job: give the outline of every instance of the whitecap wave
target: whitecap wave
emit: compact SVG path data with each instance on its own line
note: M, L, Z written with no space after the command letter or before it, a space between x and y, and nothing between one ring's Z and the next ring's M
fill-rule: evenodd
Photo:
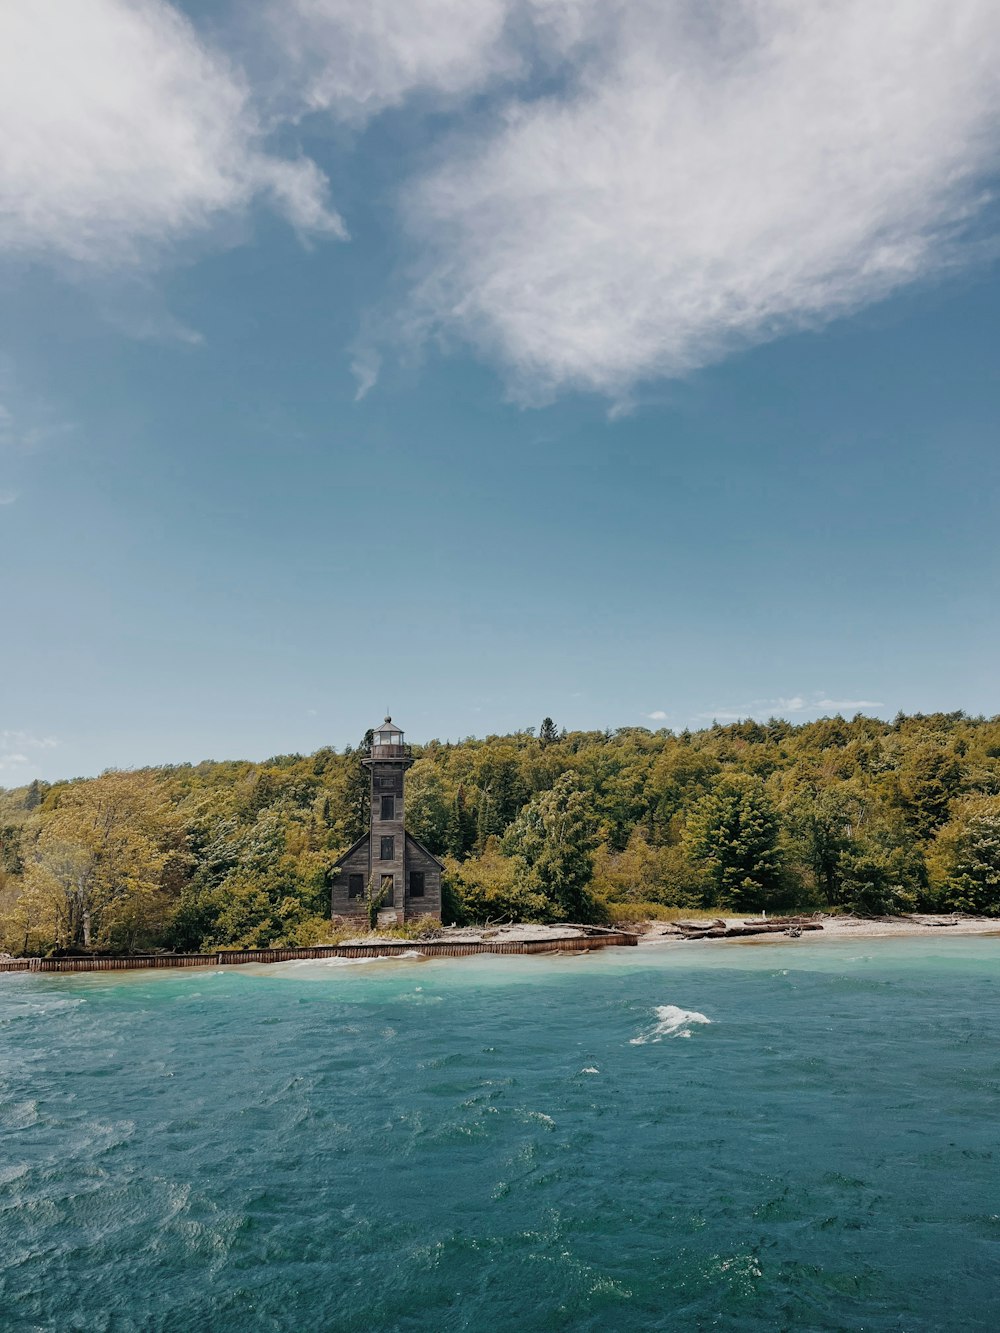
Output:
M424 956L420 951L408 949L398 952L357 957L344 957L334 956L325 958L292 960L285 964L286 967L308 969L320 967L325 968L334 968L346 966L369 965L373 963L402 960L422 959Z
M30 1127L36 1125L40 1119L39 1109L37 1101L29 1100L23 1102L13 1103L0 1109L0 1120L8 1130L16 1130Z
M690 1038L692 1026L710 1024L712 1020L700 1012L686 1010L674 1005L656 1006L655 1012L657 1021L648 1031L631 1039L630 1043L639 1045L658 1042L664 1039L677 1037Z

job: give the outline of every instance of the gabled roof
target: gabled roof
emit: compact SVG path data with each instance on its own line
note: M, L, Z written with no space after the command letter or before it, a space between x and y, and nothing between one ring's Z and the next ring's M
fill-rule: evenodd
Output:
M346 851L334 862L334 868L338 867L350 857L364 844L370 840L370 833L365 833Z
M340 866L365 844L370 841L370 833L366 833L361 837L333 863L335 869ZM404 830L406 840L414 845L425 855L442 869L444 869L443 863L409 832Z
M407 831L405 834L406 839L417 847L422 852L433 861L442 869L444 869L443 863L420 842L412 834Z

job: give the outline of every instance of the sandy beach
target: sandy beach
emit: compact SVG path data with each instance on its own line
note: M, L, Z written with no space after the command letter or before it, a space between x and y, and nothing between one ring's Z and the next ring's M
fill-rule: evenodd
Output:
M905 917L870 919L843 915L833 916L820 915L808 919L822 924L822 930L809 930L806 936L811 944L826 938L870 938L882 936L983 935L1000 935L1000 919L946 915L913 914ZM654 922L640 936L640 946L683 938L674 922ZM729 927L742 926L757 919L743 916L718 917ZM750 940L763 938L778 940L789 937L781 932L764 936L748 936Z
M931 935L1000 935L1000 919L918 914L895 918L869 919L842 915L830 916L821 915L800 919L821 924L822 929L811 929L804 933L813 944L825 938ZM589 933L601 933L600 929L568 924L513 923L515 924L478 927L445 927L432 938L456 943L516 942L578 938ZM622 928L639 936L640 946L680 940L685 937L676 922L656 922L633 923ZM702 919L690 922L706 929L715 922L723 922L729 928L742 927L759 921L762 926L772 922L746 916L721 916L713 919ZM743 937L752 940L766 939L779 940L789 938L787 932L777 932ZM358 936L358 943L373 943L373 936ZM420 939L412 939L413 947L419 947ZM387 936L386 942L399 942Z

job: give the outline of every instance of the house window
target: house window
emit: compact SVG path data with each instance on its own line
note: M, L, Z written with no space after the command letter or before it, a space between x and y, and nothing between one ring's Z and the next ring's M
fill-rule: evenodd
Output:
M350 873L348 877L348 896L351 900L363 896L364 886L364 878L363 874L357 873Z
M425 873L421 871L411 871L409 876L410 892L410 897L423 897L425 894Z
M394 876L391 874L383 874L381 877L381 905L389 907L394 906Z
M381 814L380 816L382 820L393 820L395 817L395 799L393 795L382 795L380 799L381 801Z
M394 836L382 836L380 842L380 860L395 860L394 844L395 842Z

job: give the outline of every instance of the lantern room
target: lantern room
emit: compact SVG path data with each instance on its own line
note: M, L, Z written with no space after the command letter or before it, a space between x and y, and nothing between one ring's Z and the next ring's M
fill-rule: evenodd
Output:
M372 759L379 759L400 758L405 757L404 734L398 727L393 724L391 717L386 716L382 725L373 731L372 738Z

